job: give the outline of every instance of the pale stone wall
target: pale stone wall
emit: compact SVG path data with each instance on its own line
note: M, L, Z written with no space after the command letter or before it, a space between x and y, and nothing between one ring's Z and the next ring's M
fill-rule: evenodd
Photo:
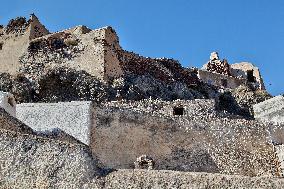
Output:
M20 68L20 64L19 60L20 58L26 51L29 45L30 40L48 34L49 32L39 21L33 14L30 19L27 23L28 27L24 29L18 30L8 33L5 32L5 29L2 30L2 36L0 33L0 42L2 47L0 50L0 73L6 72L7 73L14 74L18 73Z
M90 133L89 128L91 125L92 107L91 109L92 103L87 101L83 102L78 101L76 102L52 103L28 103L18 104L16 109L17 113L17 118L37 132L51 132L55 129L60 129L66 133L72 136L83 143L89 145L89 137Z
M257 104L253 106L254 112L254 117L257 119L264 121L272 122L278 124L284 124L284 97L280 95L265 101Z
M94 110L94 119L91 131L90 147L94 155L98 157L104 166L112 168L133 168L135 159L144 154L153 158L156 163L155 169L164 169L201 172L217 172L229 174L237 174L254 176L259 175L273 175L277 174L275 162L275 155L272 144L269 140L269 131L268 126L252 120L246 120L241 118L219 113L215 111L206 111L208 106L206 101L197 103L193 107L205 108L195 113L189 113L182 116L173 116L169 114L161 108L157 107L159 103L152 102L152 106L148 106L143 100L140 104L119 105L115 104L111 105L107 104ZM185 103L185 112L191 110L186 108Z
M233 76L228 76L221 74L211 72L204 70L198 70L198 76L200 80L206 83L216 86L220 87L223 85L222 81L225 80L226 80L227 86L228 87L224 86L222 87L226 88L232 88L232 89L236 88L241 85L246 83L246 79L231 77Z
M19 60L20 56L24 53L28 46L29 36L28 32L25 33L18 36L11 36L3 35L5 36L0 36L0 43L3 43L2 48L0 51L0 72L2 73L7 72L5 73L16 74L19 70L20 65Z
M258 89L265 90L265 87L262 76L261 75L258 67L254 66L252 63L246 62L242 62L240 63L236 63L231 65L231 71L232 75L236 77L240 77L247 78L247 71L252 70L253 72L253 76L255 77L257 86Z

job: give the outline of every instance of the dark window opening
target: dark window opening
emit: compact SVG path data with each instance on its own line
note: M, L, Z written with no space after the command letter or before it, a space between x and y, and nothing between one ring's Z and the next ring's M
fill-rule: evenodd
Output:
M247 73L247 78L248 82L256 82L256 80L253 74L253 70L248 70Z
M182 107L174 107L173 110L173 115L184 115L184 108Z
M221 85L226 88L228 86L228 82L227 79L222 79L221 81Z
M0 43L0 49L1 51L3 47L3 43Z

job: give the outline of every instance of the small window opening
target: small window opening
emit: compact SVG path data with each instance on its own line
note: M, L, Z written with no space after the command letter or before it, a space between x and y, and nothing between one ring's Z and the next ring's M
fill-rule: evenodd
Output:
M0 43L0 49L1 51L3 47L3 43Z
M222 79L221 82L222 87L228 88L226 87L228 87L228 83L227 79Z
M253 74L253 70L248 70L247 73L247 78L248 82L256 82L256 80Z
M174 107L173 110L173 115L184 115L184 108L182 107Z

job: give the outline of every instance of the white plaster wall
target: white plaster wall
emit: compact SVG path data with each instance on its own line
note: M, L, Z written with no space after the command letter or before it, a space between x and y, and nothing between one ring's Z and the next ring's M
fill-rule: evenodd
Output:
M49 103L25 103L17 105L16 112L17 118L36 131L40 132L51 131L56 128L60 129L82 142L88 145L89 143L89 128L91 124L91 115L92 117L91 109L92 103L89 101L73 101L71 102Z

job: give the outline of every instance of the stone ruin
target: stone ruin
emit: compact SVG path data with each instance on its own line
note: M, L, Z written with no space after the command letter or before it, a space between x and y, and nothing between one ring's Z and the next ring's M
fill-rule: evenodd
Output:
M199 78L203 81L210 84L220 87L225 88L236 88L242 85L248 84L256 90L260 89L261 90L265 90L265 87L259 69L252 64L247 62L237 63L230 65L226 59L220 60L217 52L212 52L210 56L210 60L205 64L199 72Z
M113 28L108 27L92 30L85 26L79 26L51 34L33 13L28 21L22 17L11 20L7 26L0 27L0 90L5 92L0 93L0 150L1 158L0 185L5 187L20 188L125 188L130 186L134 188L208 188L212 187L223 188L228 186L246 188L253 186L267 188L283 188L284 161L283 148L284 125L282 119L282 98L273 99L266 91L259 69L247 61L230 65L226 59L221 60L217 52L211 53L209 61L200 69L182 67L178 61L170 58L149 58L122 49L117 35ZM271 106L275 101L279 106L278 110ZM278 122L270 122L271 117Z

